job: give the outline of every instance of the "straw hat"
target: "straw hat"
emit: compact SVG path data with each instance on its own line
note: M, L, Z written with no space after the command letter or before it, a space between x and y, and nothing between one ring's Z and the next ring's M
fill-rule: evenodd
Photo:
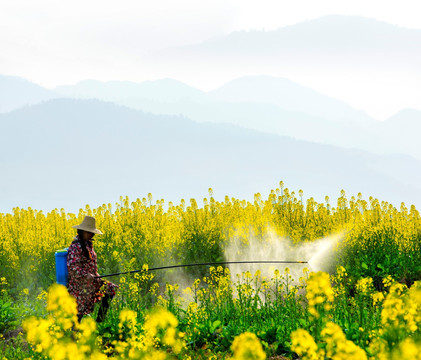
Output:
M77 229L82 230L96 234L101 235L103 234L100 230L96 228L95 218L90 216L85 216L85 217L80 225L73 226L73 228Z

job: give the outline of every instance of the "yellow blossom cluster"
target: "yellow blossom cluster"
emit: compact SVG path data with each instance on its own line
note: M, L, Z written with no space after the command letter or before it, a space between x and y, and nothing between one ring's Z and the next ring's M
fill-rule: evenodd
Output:
M259 340L254 333L246 332L234 338L231 348L234 354L232 358L234 360L266 360L266 355Z
M361 295L366 296L364 295L369 295L374 291L373 280L372 278L368 277L360 279L359 279L356 284L356 291Z
M331 359L362 360L366 360L367 358L365 351L356 345L351 341L346 339L346 337L344 333L340 327L332 322L328 322L325 328L321 331L322 338L326 344L326 348L325 350L327 359Z
M292 344L291 349L299 355L304 360L321 360L325 359L346 360L367 360L367 356L363 349L360 348L351 341L347 340L345 335L340 327L332 322L328 322L321 333L322 337L321 339L325 344L324 348L319 348L314 339L306 330L301 329L294 331L291 335L291 340Z
M94 320L90 318L85 319L80 325L77 321L77 307L75 299L69 295L66 288L62 285L55 284L51 287L48 293L47 304L47 309L50 315L45 319L32 317L24 321L23 325L28 343L32 345L35 351L48 357L53 360L96 359L103 360L107 358L106 356L91 346L91 335L96 331L96 324ZM80 336L78 341L72 341L72 332L76 329L80 330Z
M88 317L79 324L76 317L76 303L73 297L69 295L65 287L61 285L54 285L49 289L47 309L50 315L45 319L32 317L26 320L23 325L28 343L33 347L35 351L53 360L91 360L96 359L103 360L108 358L121 359L168 359L172 357L165 351L157 347L159 345L171 350L173 354L179 354L185 346L182 333L177 332L178 322L174 315L165 309L156 309L146 316L143 326L143 335L137 329L137 314L130 310L122 310L119 315L119 340L113 340L111 344L100 352L98 345L102 341L96 337L96 323L92 318Z
M313 337L309 333L309 332L303 329L298 329L291 334L291 350L298 354L303 360L320 360L324 359L324 352L318 350L318 347Z
M324 272L320 272L314 273L313 271L310 275L307 281L306 295L308 302L308 310L310 314L316 318L320 318L320 309L322 308L326 311L330 310L332 301L334 300L334 293L332 288L329 274Z
M372 336L372 340L368 348L369 355L353 342L347 339L341 327L331 321L327 321L317 341L307 330L299 329L291 333L291 350L295 352L304 360L332 359L355 360L365 359L382 360L413 359L421 359L421 342L411 335L416 332L421 324L421 281L415 282L409 290L405 285L395 282L388 276L386 281L391 290L387 293L374 292L372 288L372 280L368 278L360 279L356 285L357 294L371 295L374 305L381 308L381 328ZM307 294L310 309L310 300L316 306L332 299L332 295L327 274L319 273L311 273L307 285ZM344 269L339 268L335 279L342 278L345 273ZM324 311L320 311L314 319L318 319ZM325 296L319 296L323 292L323 288L327 290ZM365 331L361 327L359 331ZM338 292L339 296L344 294Z
M172 313L162 308L156 308L146 315L144 323L140 326L137 321L137 313L131 310L122 310L119 315L118 332L120 337L108 344L103 344L103 340L96 335L96 323L92 318L88 317L79 324L75 318L76 306L74 299L68 293L65 287L61 285L54 285L48 291L48 306L49 316L45 319L32 317L25 321L23 325L28 342L36 352L53 360L104 360L109 358L119 360L137 359L142 360L162 360L175 358L185 350L184 334L177 331L178 321ZM258 338L253 333L245 333L236 337L232 343L233 359L242 360L250 359L262 360L266 359L266 355ZM192 359L187 354L184 359Z
M408 290L405 285L397 283L391 286L389 294L386 297L383 304L383 308L381 313L382 319L382 323L386 331L394 332L398 331L407 332L415 332L421 325L421 281L418 281Z
M0 296L3 295L5 295L7 293L7 289L8 283L6 277L0 277Z

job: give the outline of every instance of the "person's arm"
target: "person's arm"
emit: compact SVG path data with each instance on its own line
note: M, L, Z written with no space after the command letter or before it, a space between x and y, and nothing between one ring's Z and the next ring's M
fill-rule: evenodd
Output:
M70 246L68 252L67 259L67 263L68 271L70 276L81 277L88 277L89 275L94 276L88 272L85 266L84 256L80 245L73 244L75 245Z
M97 259L97 255L94 249L92 247L92 252L94 257L95 271L94 276L97 277L95 276L100 276L100 274L98 272ZM101 280L102 282L102 279Z

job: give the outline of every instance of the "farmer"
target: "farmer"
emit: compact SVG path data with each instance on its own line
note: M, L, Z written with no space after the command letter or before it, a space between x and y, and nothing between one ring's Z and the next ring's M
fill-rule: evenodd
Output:
M96 229L95 218L86 215L81 224L73 227L77 230L77 235L74 239L68 250L67 260L68 276L68 290L70 294L76 298L78 307L78 321L80 322L83 316L92 313L96 302L101 301L96 321L101 322L103 321L110 305L110 302L115 295L118 286L110 282L94 277L99 276L97 266L97 256L93 248L92 240L95 234L103 234L100 230Z

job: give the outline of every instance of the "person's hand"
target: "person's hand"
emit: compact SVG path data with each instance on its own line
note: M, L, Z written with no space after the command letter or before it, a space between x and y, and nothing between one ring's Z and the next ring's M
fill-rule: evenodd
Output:
M94 280L95 276L93 274L89 273L87 275L87 279L90 280Z

